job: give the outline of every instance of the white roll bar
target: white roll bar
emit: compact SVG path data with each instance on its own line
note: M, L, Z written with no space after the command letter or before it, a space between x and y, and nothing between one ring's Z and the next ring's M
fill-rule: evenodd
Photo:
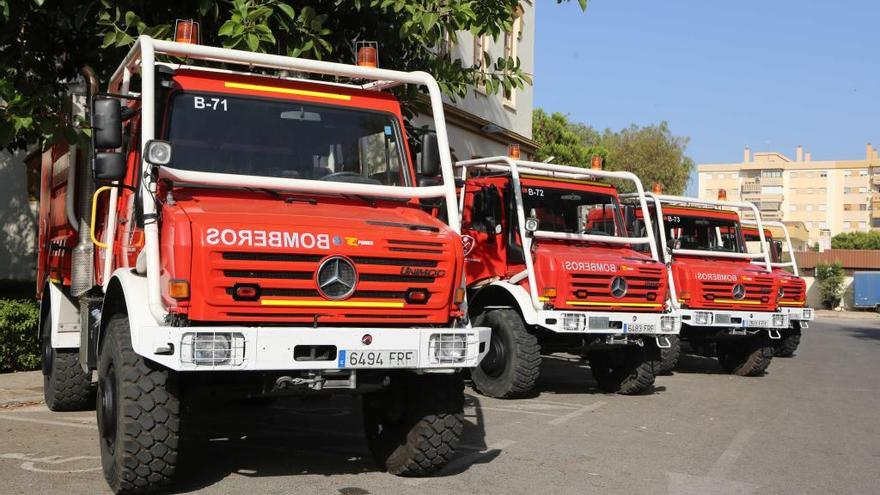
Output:
M443 185L426 187L402 187L335 182L325 183L301 179L256 177L245 175L215 174L167 168L161 170L162 176L185 182L240 187L269 188L273 190L413 198L444 197L447 203L448 223L453 230L460 233L460 221L456 204L454 179L441 92L435 79L429 74L421 71L405 72L228 49L158 40L142 35L136 41L108 83L109 92L128 94L130 78L135 73L140 73L142 84L141 101L141 149L145 148L147 142L156 136L155 98L155 77L156 55L162 55L239 65L360 79L370 82L355 88L378 90L402 84L413 84L427 87L430 99L440 156ZM145 246L148 290L148 304L152 315L160 325L168 313L161 301L159 243L154 196L156 183L142 180ZM116 214L115 195L111 200L108 216L108 228L112 229L109 214ZM105 272L112 259L112 245L105 253ZM151 166L142 158L142 176L147 177Z
M780 268L791 268L795 276L799 278L799 270L797 264L793 247L787 226L783 223L778 221L766 221L763 226L770 227L775 227L781 229L785 238L786 248L789 254L790 260L789 262L772 262L770 266ZM757 226L757 222L753 221L746 221L744 220L740 222L744 225L753 225Z
M533 259L530 257L532 237L587 242L599 242L615 244L648 244L653 260L660 262L644 191L642 184L638 177L630 172L587 169L570 166L520 160L515 160L505 156L487 157L456 162L455 166L461 168L461 180L466 184L468 171L473 168L510 172L517 211L518 229L522 240L526 268L525 275L528 281L532 303L537 311L543 307L538 295ZM520 172L550 177L561 177L573 179L593 179L598 177L625 180L635 183L643 214L646 219L647 237L629 237L566 233L538 230L528 236L525 227L525 214L523 204L520 177ZM462 185L459 197L459 214L463 213L466 185ZM518 274L517 282L523 278Z

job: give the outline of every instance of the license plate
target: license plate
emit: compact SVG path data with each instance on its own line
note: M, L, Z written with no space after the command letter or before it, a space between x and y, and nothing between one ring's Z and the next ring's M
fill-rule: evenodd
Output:
M656 325L652 324L634 324L624 324L624 333L656 333Z
M771 326L767 320L744 320L744 326L752 328L765 328Z
M381 350L371 351L349 350L339 350L337 362L339 368L408 368L417 366L418 362L418 351L397 351Z

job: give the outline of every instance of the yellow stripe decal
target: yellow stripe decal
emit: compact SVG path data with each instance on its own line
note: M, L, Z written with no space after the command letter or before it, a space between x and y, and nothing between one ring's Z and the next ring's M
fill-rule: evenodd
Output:
M765 304L758 301L732 300L733 299L715 299L710 302L733 304L756 305Z
M787 306L793 306L802 307L806 304L802 302L783 302L781 301L777 304Z
M331 93L280 87L269 86L232 82L225 82L224 85L227 88L252 90L301 96L305 96L323 98L348 101L352 99L349 95Z
M658 303L637 303L615 302L604 302L582 301L566 301L566 305L579 306L601 306L624 307L652 307L650 308L662 307L662 304Z
M350 301L305 300L269 299L261 299L261 305L268 306L286 306L309 307L332 307L365 308L404 308L404 302L389 302L367 301L360 302Z

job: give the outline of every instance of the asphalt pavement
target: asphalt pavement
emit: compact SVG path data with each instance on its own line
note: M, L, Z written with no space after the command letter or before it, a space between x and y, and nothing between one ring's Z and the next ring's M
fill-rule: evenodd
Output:
M379 471L366 449L356 400L345 398L304 402L288 399L268 406L232 405L190 419L195 436L183 452L178 491L218 494L307 493L353 495L382 494L505 494L586 493L619 494L864 494L880 492L880 317L844 318L826 313L806 331L796 358L775 358L764 377L749 378L724 375L715 360L687 355L675 375L658 377L653 395L630 397L602 394L585 366L571 356L557 355L546 358L537 397L509 402L485 398L468 389L465 437L458 456L435 478L398 478ZM108 492L100 470L94 412L51 413L39 401L42 380L39 373L0 375L0 493L94 494Z

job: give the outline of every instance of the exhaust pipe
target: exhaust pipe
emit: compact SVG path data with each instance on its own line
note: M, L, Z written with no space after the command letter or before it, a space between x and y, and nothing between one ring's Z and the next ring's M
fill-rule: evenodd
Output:
M94 157L94 146L90 145L86 153L86 159L80 163L76 163L77 169L76 187L78 191L68 191L68 194L76 194L78 199L78 227L79 241L72 251L71 268L71 295L77 297L82 295L94 287L94 247L90 235L89 214L91 210L91 202L94 191L94 185L91 172L91 164ZM93 127L92 114L92 100L98 90L98 82L94 72L90 67L86 66L80 71L87 84L86 110L89 116L89 124Z

